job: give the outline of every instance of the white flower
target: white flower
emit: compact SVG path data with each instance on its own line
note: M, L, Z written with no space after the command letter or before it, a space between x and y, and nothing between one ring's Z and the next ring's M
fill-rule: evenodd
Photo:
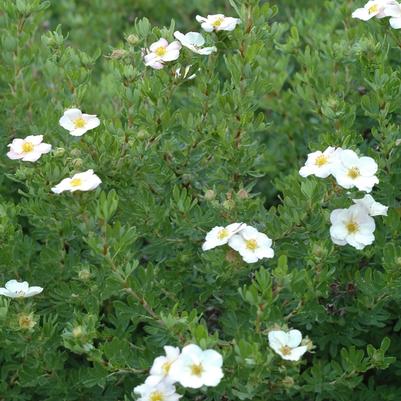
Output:
M181 45L177 40L169 44L167 40L162 38L155 42L151 45L149 49L148 54L144 55L145 65L151 67L155 69L161 69L164 67L164 63L178 59L180 53Z
M162 380L166 383L174 383L170 376L170 369L172 364L176 361L180 354L180 351L178 347L166 346L164 348L166 356L157 357L154 361L150 371L150 376L147 378L146 383L153 385L159 384Z
M242 223L234 223L225 227L217 226L212 229L206 236L204 244L202 246L202 251L206 251L222 245L227 244L230 239L233 235L237 233L241 230L247 226Z
M36 286L29 287L29 283L25 281L23 282L19 282L15 280L10 280L5 284L5 288L0 288L0 294L12 298L24 298L31 297L40 293L43 291L43 288Z
M99 177L90 169L85 172L75 174L73 177L63 179L61 182L51 189L53 192L58 194L67 191L73 192L78 191L88 191L92 190L96 188L100 185L101 181Z
M207 32L212 32L213 30L218 31L230 31L234 30L237 24L241 23L241 20L237 18L226 17L222 14L218 14L214 15L208 15L206 18L198 15L196 16L196 20L200 23L202 28Z
M171 377L185 387L195 388L199 388L204 385L209 386L217 386L224 375L222 369L223 359L220 353L213 350L203 350L195 344L191 344L184 347L180 356L172 365L170 371Z
M299 173L302 177L306 177L310 175L314 175L321 178L325 178L329 176L332 172L333 166L337 162L339 153L343 149L339 148L337 149L334 147L328 147L324 152L318 151L309 154L306 162L304 166L300 169Z
M212 53L217 51L217 48L215 46L211 47L202 47L205 43L205 39L200 33L194 32L190 32L185 35L178 31L174 32L175 38L179 40L181 44L189 49L194 52L201 55L209 55Z
M245 262L250 263L254 263L261 259L266 258L270 258L274 257L274 252L271 246L273 241L265 234L260 232L256 229L250 226L247 226L237 234L231 237L228 243L230 247L239 252Z
M380 215L387 216L388 207L378 202L376 202L372 196L367 194L361 199L353 199L354 203L361 206L365 208L367 212L370 216L378 216Z
M297 361L304 355L307 350L307 346L300 346L302 339L302 333L298 330L291 330L288 332L277 330L268 332L269 343L270 347L284 359L292 361Z
M69 131L72 136L81 136L89 130L96 128L100 125L100 121L96 115L91 115L82 113L79 109L73 108L65 111L63 116L59 119L59 125Z
M391 27L395 29L400 29L401 27L401 4L395 3L397 4L388 5L384 10L384 14L387 16L391 17L389 20Z
M161 382L156 385L152 385L145 381L145 383L141 385L134 388L134 393L140 395L140 398L138 398L138 401L178 401L182 396L176 393L176 389L174 385L165 382Z
M338 184L344 188L348 189L356 186L360 191L370 192L375 184L379 183L379 181L375 174L378 168L377 163L371 157L359 157L353 150L343 150L338 153L338 162L333 165L332 175L336 178Z
M333 211L330 216L330 220L332 225L330 228L330 233L332 241L336 244L342 246L348 244L361 251L366 246L372 244L374 241L375 221L368 213L365 206L358 205L354 205L347 209L337 209Z
M32 135L27 137L24 139L14 139L12 143L7 146L11 148L7 155L11 160L22 159L22 161L27 161L34 162L38 160L41 156L43 154L50 152L51 148L51 144L42 143L43 139L43 135Z
M372 0L367 2L363 8L359 8L352 13L352 18L356 18L365 21L367 21L374 17L379 18L384 18L386 15L384 11L387 6L397 3L393 0Z

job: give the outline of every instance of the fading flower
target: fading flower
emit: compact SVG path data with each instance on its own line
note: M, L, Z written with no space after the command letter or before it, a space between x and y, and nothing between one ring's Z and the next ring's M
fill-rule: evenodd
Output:
M361 199L353 199L354 203L361 206L365 208L367 212L370 216L377 216L381 215L383 216L387 216L388 207L378 202L376 202L372 196L368 194L367 194Z
M196 74L194 73L188 76L190 70L192 66L193 65L190 65L186 66L182 74L181 71L181 67L180 67L175 70L174 77L177 79L181 79L186 80L184 79L190 80L194 79L196 76Z
M13 160L20 159L24 161L36 162L41 156L43 154L49 153L52 147L51 145L43 142L43 135L32 135L27 137L24 139L15 139L7 146L11 149L7 154L8 157Z
M346 149L338 153L338 162L333 167L332 175L336 178L338 184L344 188L349 189L355 187L357 187L360 191L371 192L374 185L379 183L378 179L375 175L378 169L377 163L370 157L359 157L354 151Z
M200 23L202 28L207 32L218 31L231 31L235 29L237 25L241 23L241 20L237 18L226 17L222 14L218 14L214 15L208 15L206 18L198 15L196 16L196 20Z
M307 346L300 346L302 339L302 333L298 330L291 330L288 332L277 330L273 330L268 333L269 344L272 349L284 359L292 361L297 361L304 355L307 350Z
M175 38L179 40L181 44L189 49L194 52L201 55L209 55L212 53L217 51L217 48L215 46L209 47L203 47L205 43L205 39L200 33L194 32L190 32L185 34L185 35L178 31L174 32Z
M33 313L28 314L24 313L20 313L18 316L18 324L20 329L23 330L32 330L33 328L36 324Z
M215 248L215 247L227 244L231 237L245 227L246 225L242 223L234 223L225 227L217 226L212 229L206 236L204 244L202 246L202 250L205 251Z
M170 371L171 377L185 387L194 388L199 388L203 386L217 386L220 382L224 375L222 369L223 359L221 354L213 350L203 350L195 344L191 344L184 347L180 356L172 365Z
M357 204L347 209L337 209L333 211L330 216L331 225L330 230L331 239L336 244L342 246L348 244L359 250L365 249L364 247L373 243L374 241L375 221L368 213L365 207Z
M268 258L274 258L274 252L272 248L272 240L265 234L260 232L255 228L250 226L246 226L237 234L231 237L228 242L229 246L235 250L239 252L245 262L250 263L256 263L259 259Z
M59 119L59 125L69 131L72 136L81 136L89 130L96 128L100 125L100 121L96 115L91 115L82 113L81 110L74 108L65 111L63 116Z
M144 55L144 59L145 65L155 69L162 69L165 63L171 61L178 59L180 53L181 45L177 40L169 44L167 40L162 38L155 42L151 45L148 52Z
M365 21L367 21L374 17L379 18L383 18L386 16L385 11L386 7L397 3L393 0L371 0L366 3L363 8L359 8L352 13L352 18L356 18Z
M334 147L328 147L324 152L318 151L308 154L307 160L304 166L300 169L299 173L302 177L306 177L310 175L314 175L320 178L325 178L332 174L333 167L338 160L338 154L343 149L339 148L337 149Z
M0 288L0 295L6 296L12 298L25 298L34 296L41 293L44 289L42 287L34 286L30 287L28 282L24 281L25 282L19 282L15 280L10 280L5 284L5 288Z
M146 382L145 383L134 388L134 393L140 395L140 398L138 398L138 401L178 401L182 396L176 393L176 389L174 385L165 382L161 382L156 385L150 384Z
M51 189L54 193L58 194L67 191L73 192L78 191L89 191L94 189L98 187L101 183L100 179L91 169L84 172L75 174L73 177L63 179L61 182Z

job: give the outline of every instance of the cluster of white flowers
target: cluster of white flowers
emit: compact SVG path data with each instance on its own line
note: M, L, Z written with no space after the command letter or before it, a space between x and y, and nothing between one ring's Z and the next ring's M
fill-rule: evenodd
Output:
M352 17L365 21L367 21L375 17L381 19L386 17L390 17L389 21L392 28L397 29L401 29L401 4L394 0L371 0L366 3L364 7L359 8L352 13Z
M43 135L31 135L23 139L17 138L12 141L8 146L11 150L6 155L13 160L20 159L23 161L36 162L42 155L50 152L52 147L51 145L43 142ZM73 108L65 111L59 122L60 126L66 129L73 136L81 136L90 130L100 126L100 121L96 115L83 114L79 109ZM91 170L86 170L88 171L76 174L73 177L64 179L51 190L58 194L65 191L75 192L76 191L89 191L98 187L101 182L100 178Z
M28 282L24 281L25 282L19 282L15 280L11 280L5 283L5 287L0 288L0 295L6 296L12 298L25 298L34 296L41 293L44 289L42 287L34 286L30 287Z
M213 350L203 350L195 344L191 344L184 347L180 353L179 347L164 346L165 356L160 356L155 359L150 370L150 374L146 380L145 383L134 388L134 393L140 395L139 401L178 401L182 396L177 394L175 384L178 383L184 387L197 389L203 386L209 386L214 387L219 384L224 375L222 369L223 359L220 353Z
M324 152L318 151L309 154L306 162L299 172L302 177L306 177L310 175L314 175L320 178L326 178L330 175L333 175L339 185L344 188L349 189L355 187L360 191L371 192L374 185L379 183L378 179L375 175L378 168L377 164L371 157L359 157L354 151L347 149L328 147Z
M336 180L338 185L346 189L350 189L354 187L361 191L370 193L374 185L379 183L379 179L375 175L378 169L377 163L370 157L359 157L354 151L347 149L328 147L324 152L318 151L309 154L306 162L299 172L301 176L306 177L310 175L314 175L321 178L326 178L332 174ZM366 246L372 244L374 240L375 223L372 216L387 215L387 207L375 201L372 196L368 195L361 199L353 199L354 205L347 209L337 209L332 212L330 217L331 223L330 233L332 241L336 244L342 246L348 244L360 250Z
M298 330L290 330L289 332L285 332L280 330L273 330L268 333L269 344L271 348L285 360L293 361L297 361L307 352L308 348L306 345L301 345L302 341L302 333Z
M143 56L145 65L155 69L164 69L165 63L179 59L181 47L183 46L197 54L204 55L209 55L218 50L215 46L208 47L204 47L205 43L204 37L199 32L189 32L185 34L178 31L174 32L174 36L177 40L170 43L164 38L162 38L150 45L148 49L144 49L144 52ZM238 18L226 17L222 14L217 14L215 15L209 15L206 17L196 16L196 20L200 23L202 28L207 32L218 31L231 31L235 29L236 25L241 22Z
M274 252L272 248L272 240L265 234L260 232L256 229L243 223L234 223L225 227L217 226L212 229L206 236L202 249L206 251L222 245L228 244L233 249L239 252L245 262L250 263L254 263L263 258L274 258Z

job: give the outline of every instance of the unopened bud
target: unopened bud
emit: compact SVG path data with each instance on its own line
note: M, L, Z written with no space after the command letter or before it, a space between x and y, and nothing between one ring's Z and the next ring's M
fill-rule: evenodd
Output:
M130 45L134 45L140 42L140 40L136 35L132 34L130 34L126 39L126 40Z
M210 189L206 191L204 197L207 201L211 201L215 199L216 197L216 192Z
M124 57L127 53L127 51L123 49L115 49L110 56L111 58L116 59L120 59Z

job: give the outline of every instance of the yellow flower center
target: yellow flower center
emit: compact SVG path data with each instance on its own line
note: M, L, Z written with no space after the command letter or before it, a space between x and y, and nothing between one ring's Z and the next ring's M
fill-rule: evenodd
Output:
M24 142L22 146L22 149L24 153L28 153L32 151L34 149L34 145L30 142Z
M368 13L370 14L377 13L379 10L378 6L379 5L376 4L372 5L370 8L369 6Z
M249 240L245 240L246 247L248 250L255 251L258 247L257 241L255 239L251 239Z
M347 174L351 179L355 179L359 177L360 175L360 171L357 167L353 167L349 169Z
M328 160L328 159L325 155L321 155L317 157L315 161L315 165L319 167L321 167L326 164L327 164Z
M225 229L221 229L218 233L217 237L219 240L223 240L225 238L229 236L229 234L228 230L224 228Z
M165 399L162 393L158 391L157 391L150 393L150 401L163 401Z
M172 364L173 363L168 361L166 362L162 365L162 370L165 376L166 375L169 373L170 368Z
M86 123L86 121L81 117L77 118L74 122L75 128L81 128L85 127Z
M153 52L159 57L163 57L167 52L166 48L162 46L160 47L159 47Z
M75 178L70 181L70 185L74 187L80 186L82 183L82 179L78 178Z
M194 375L200 377L202 374L204 370L202 364L193 364L191 367L191 371L192 375Z
M347 230L349 234L353 234L356 233L359 229L359 228L358 224L353 221L349 221L346 225Z
M224 19L221 17L220 17L216 19L211 25L215 27L217 27L221 26L222 22L223 24Z
M280 353L281 351L282 355L286 356L291 354L292 350L289 346L285 345L280 348Z

